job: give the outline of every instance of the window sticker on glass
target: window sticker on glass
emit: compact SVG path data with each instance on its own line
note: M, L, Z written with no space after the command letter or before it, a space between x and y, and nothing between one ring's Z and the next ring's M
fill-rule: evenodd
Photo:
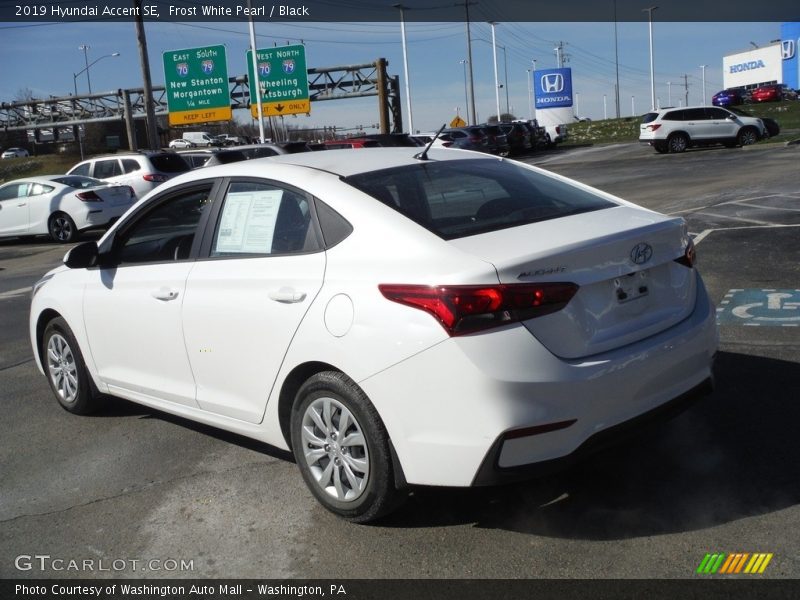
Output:
M277 217L284 190L259 190L243 192L232 192L227 195L221 218L214 250L216 254L236 253L255 254L270 254Z

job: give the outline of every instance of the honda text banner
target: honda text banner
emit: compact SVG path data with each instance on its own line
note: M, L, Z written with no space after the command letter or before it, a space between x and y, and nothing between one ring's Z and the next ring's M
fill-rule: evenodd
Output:
M539 70L532 73L533 81L533 87L535 94L535 105L536 109L540 109L562 107L571 107L573 103L572 93L571 68L557 68L555 69L549 69Z

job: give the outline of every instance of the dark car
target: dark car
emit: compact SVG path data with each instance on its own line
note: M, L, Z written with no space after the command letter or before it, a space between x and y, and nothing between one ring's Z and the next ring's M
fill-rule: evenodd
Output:
M518 154L526 152L532 148L531 133L522 123L500 123L498 127L506 134L511 150L511 154Z
M261 144L251 144L236 147L236 150L243 152L249 159L275 156L285 154L293 154L303 152L307 152L311 150L307 142L303 141L288 141L284 142L272 142Z
M440 139L450 144L446 147L483 152L490 152L487 135L482 128L475 126L470 127L456 128L444 130L440 136Z
M747 95L744 90L738 89L726 89L718 92L712 96L712 105L717 106L726 107L744 104L747 97Z
M247 160L248 156L239 149L224 149L213 148L209 149L197 149L177 152L193 169Z
M404 133L392 133L390 134L369 134L363 137L367 139L376 141L383 147L416 147L421 145L417 140L408 134Z
M488 152L501 156L509 156L511 149L506 135L498 125L483 124L479 126L484 132L487 138Z

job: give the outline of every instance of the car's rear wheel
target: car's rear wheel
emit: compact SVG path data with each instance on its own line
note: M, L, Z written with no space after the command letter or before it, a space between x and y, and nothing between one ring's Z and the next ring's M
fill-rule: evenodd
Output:
M55 241L61 243L71 243L77 236L77 229L75 224L70 216L62 212L58 212L51 216L48 223L48 229L50 237Z
M738 135L738 143L742 146L750 145L755 144L758 140L758 133L754 128L750 127L746 127L741 130Z
M670 136L667 143L669 152L676 153L684 152L687 149L689 141L687 136L682 133L675 133Z
M372 521L394 509L399 498L399 492L395 487L388 435L374 407L361 389L351 380L341 373L329 371L315 374L298 391L291 415L291 439L294 455L306 484L319 502L328 510L350 521L361 523Z
M667 144L665 143L655 143L653 146L656 152L661 153L667 153L669 149Z
M50 321L45 329L42 341L41 352L44 368L51 388L59 404L69 412L81 415L89 414L95 411L99 403L96 392L92 387L79 347L71 330L63 318L59 317Z

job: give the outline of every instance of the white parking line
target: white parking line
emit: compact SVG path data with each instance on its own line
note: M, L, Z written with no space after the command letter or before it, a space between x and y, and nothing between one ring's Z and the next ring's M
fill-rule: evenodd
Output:
M706 229L693 239L695 245L698 245L702 240L713 232L722 231L729 231L753 229L791 228L800 226L800 224L772 224L770 225L763 225L741 226L725 228L716 228Z
M0 299L5 299L14 297L22 295L29 293L32 289L32 287L28 287L24 288L21 288L0 293Z

